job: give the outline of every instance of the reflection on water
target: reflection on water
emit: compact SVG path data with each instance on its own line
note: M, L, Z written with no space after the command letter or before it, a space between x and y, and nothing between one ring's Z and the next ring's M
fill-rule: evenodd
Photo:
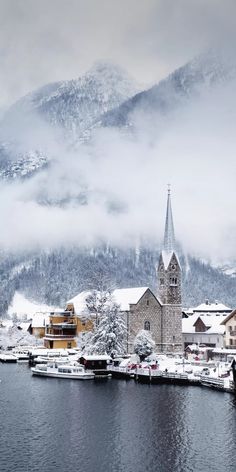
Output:
M232 395L225 393L212 391L198 387L184 387L164 385L141 385L136 383L116 380L83 382L59 379L33 378L27 366L19 365L0 365L0 415L0 472L53 472L76 471L87 472L235 472L234 453L236 442L236 401Z

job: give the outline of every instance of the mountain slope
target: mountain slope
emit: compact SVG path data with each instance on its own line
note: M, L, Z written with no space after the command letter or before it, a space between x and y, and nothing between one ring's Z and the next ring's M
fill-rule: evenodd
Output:
M122 127L133 126L134 122L135 114L141 112L147 115L152 115L153 112L166 113L173 111L177 106L184 105L189 98L197 97L199 93L218 84L228 81L236 77L236 68L234 63L223 55L210 50L207 54L203 54L176 70L165 79L158 84L145 91L140 92L125 102L115 109L105 114L101 121L101 126L111 127L109 126Z
M117 66L105 63L98 63L79 79L58 82L46 85L20 99L6 112L0 123L0 178L9 179L19 176L33 175L31 171L39 169L60 151L60 144L66 149L86 138L94 124L106 112L116 107L137 92L138 86L127 76L126 72Z
M69 298L86 289L99 288L101 284L117 288L141 286L150 286L156 294L157 282L155 269L159 254L158 251L145 248L140 248L138 259L135 249L124 250L113 248L100 247L93 250L89 249L85 250L80 249L52 251L26 257L21 260L6 257L2 259L0 267L0 300L1 314L5 314L16 290L24 294L27 298L39 302L63 307ZM183 274L183 307L195 306L207 299L212 301L217 300L233 308L236 306L236 279L226 275L197 259L180 256Z

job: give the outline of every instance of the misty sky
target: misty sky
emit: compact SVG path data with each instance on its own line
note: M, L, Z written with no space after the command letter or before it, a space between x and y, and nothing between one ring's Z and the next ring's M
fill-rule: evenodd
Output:
M54 166L29 180L12 184L1 184L0 217L4 224L0 234L0 247L20 248L55 247L60 244L84 241L89 244L107 237L110 242L120 244L133 244L140 234L155 241L161 239L164 228L167 183L172 183L174 218L177 236L187 250L203 257L221 261L235 258L235 211L236 85L229 86L220 88L192 103L166 123L144 121L141 115L137 141L130 140L113 130L101 131L95 135L92 149L80 148L79 156L53 146L58 158ZM231 50L235 43L236 4L234 0L118 0L39 0L0 0L0 59L1 63L0 86L0 107L4 108L29 91L51 81L75 78L90 68L95 61L107 59L125 68L139 83L148 84L157 82L200 52L222 44ZM43 206L37 203L41 193L53 199L70 195L72 204L66 208ZM77 194L82 181L87 189L93 189L93 195L88 206L78 207L73 199ZM118 216L108 210L107 201L112 199L124 209Z
M65 79L75 78L88 69L97 60L108 59L124 67L139 83L154 83L207 47L235 35L236 4L234 0L88 0L42 0L38 1L28 0L0 0L0 62L1 66L0 83L0 106L4 107L29 91L48 82Z

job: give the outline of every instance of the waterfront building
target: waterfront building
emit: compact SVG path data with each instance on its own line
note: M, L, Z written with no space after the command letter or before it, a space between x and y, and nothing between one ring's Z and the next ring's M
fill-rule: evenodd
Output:
M225 347L230 349L235 348L236 348L236 309L226 316L222 322L223 327L224 325L225 331Z
M224 348L224 340L225 328L222 322L225 319L226 315L220 314L195 313L187 318L182 318L182 328L184 348L190 345L205 346L215 348Z
M77 321L75 315L68 311L63 311L61 312L51 312L49 316L49 321L45 327L44 346L49 349L70 348L76 347L77 345L76 337L77 333Z
M38 312L40 313L35 313L35 314L32 319L30 326L30 333L36 337L37 338L43 338L45 335L45 328L46 326L49 322L49 314L47 313L42 313Z

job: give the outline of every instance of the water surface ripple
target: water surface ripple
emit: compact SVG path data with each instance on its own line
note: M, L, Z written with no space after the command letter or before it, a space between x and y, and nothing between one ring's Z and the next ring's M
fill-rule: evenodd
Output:
M79 382L68 380L32 377L29 368L25 365L4 365L0 364L0 472L63 472L68 470L83 472L235 472L236 422L236 403L232 395L196 387L185 387L162 385L141 385L136 383L116 380Z

